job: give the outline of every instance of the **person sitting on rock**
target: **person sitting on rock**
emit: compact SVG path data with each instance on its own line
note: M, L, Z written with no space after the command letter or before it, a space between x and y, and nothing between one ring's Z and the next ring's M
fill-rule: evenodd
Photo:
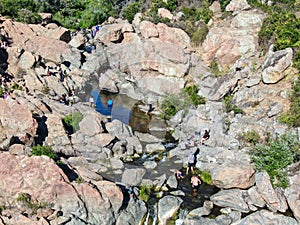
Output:
M204 141L208 140L210 137L210 130L205 129L204 132L204 133L200 141L200 144L203 145L204 143Z
M185 178L184 177L181 171L180 170L176 170L175 175L178 180Z

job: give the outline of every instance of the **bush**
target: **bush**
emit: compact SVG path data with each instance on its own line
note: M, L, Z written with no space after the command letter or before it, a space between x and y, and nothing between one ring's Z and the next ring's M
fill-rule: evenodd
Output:
M37 210L41 208L46 208L49 204L45 202L41 203L40 203L37 201L32 199L31 195L27 193L19 193L17 199L15 200L23 204L28 208L33 209L33 213L37 213Z
M289 111L283 114L279 117L279 122L284 123L291 127L299 127L300 125L300 75L298 75L298 79L294 81L292 92L290 98L290 100L291 102Z
M185 114L191 106L195 106L196 107L201 104L205 104L205 102L206 102L204 97L197 94L198 90L197 86L195 85L191 85L193 86L187 86L185 89L181 90L180 94L178 95L168 95L162 102L161 107L160 105L161 112L160 117L166 120L168 120L175 115L178 111L183 110Z
M131 23L133 21L135 14L139 12L141 7L141 3L139 2L136 2L129 4L124 8L122 13L127 20Z
M72 134L79 130L80 128L79 124L82 119L83 119L83 115L79 112L78 111L70 114L63 118L62 121L64 125L66 130L67 130L69 134Z
M208 33L208 31L209 31L207 26L205 25L203 26L192 34L192 38L191 39L194 45L198 46L198 45L202 44L206 37Z
M146 202L150 199L151 191L151 187L149 186L147 186L143 184L140 186L139 199L145 202Z
M51 146L44 146L38 145L33 147L32 148L31 155L41 156L42 155L49 156L47 157L54 159L52 160L56 160L58 157L54 151L52 150Z
M200 177L203 182L210 185L213 185L212 178L211 174L210 173L205 171L201 171L200 173Z
M300 153L299 149L300 145L297 139L297 137L289 135L278 136L266 144L262 144L254 146L254 148L251 152L251 156L257 170L260 171L265 171L269 174L272 183L274 187L281 187L286 188L288 185L287 175L285 171L286 167L299 160Z
M250 144L254 145L258 144L261 139L261 138L258 132L253 130L249 130L251 131L244 132L238 135L240 139Z
M268 17L264 20L263 24L259 33L259 43L263 50L267 51L270 45L270 44L274 43L275 50L280 50L285 48L290 47L296 48L300 46L299 35L300 37L300 19L294 14L286 10L281 7L274 7L273 10Z
M229 113L229 112L233 111L235 115L238 114L244 114L243 110L239 108L235 105L233 100L233 96L229 95L225 97L223 101L224 106L225 110L225 112Z

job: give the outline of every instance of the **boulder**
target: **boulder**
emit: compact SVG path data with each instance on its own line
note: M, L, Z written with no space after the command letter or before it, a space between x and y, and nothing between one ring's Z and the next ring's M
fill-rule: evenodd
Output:
M248 4L247 0L231 0L229 4L227 5L225 10L228 11L233 11L231 12L246 10L250 9L252 7Z
M194 209L188 213L187 217L190 218L196 217L196 218L204 216L208 216L211 212L213 208L213 202L209 201L205 200L207 201L204 201L203 207L198 208Z
M36 62L36 60L33 54L29 52L25 51L20 57L20 59L18 63L18 67L19 66L23 69L29 69L33 67Z
M143 21L139 24L139 28L141 33L144 38L147 38L158 37L158 32L155 24L149 21L143 20L145 21Z
M247 213L250 211L248 206L246 202L245 201L244 197L246 193L245 191L238 189L231 189L229 190L223 190L211 196L210 199L214 204L219 206L222 207L228 207L239 212L242 212Z
M190 38L186 32L181 29L177 28L168 27L168 26L162 23L158 23L156 27L159 35L159 39L164 42L168 42L174 45L176 45L182 49L187 49L191 48L191 42Z
M214 185L222 189L237 188L245 189L250 187L254 185L255 181L255 173L254 166L251 164L242 164L239 162L228 162L214 168L212 172L212 180Z
M158 205L158 219L159 225L163 225L167 224L167 220L173 218L176 214L177 213L180 206L183 201L181 198L173 196L166 196L159 200Z
M292 48L289 48L281 50L274 52L273 53L272 46L271 46L269 51L266 55L264 61L262 65L262 78L263 82L268 84L272 84L276 83L282 79L288 74L284 72L284 71L291 65L293 56L293 52Z
M238 221L231 224L232 225L246 225L250 224L265 225L265 224L272 225L276 225L280 224L285 225L296 225L298 224L296 220L290 217L279 214L265 210L260 210L260 211L253 213Z
M49 38L63 41L67 43L70 42L71 38L70 30L67 29L63 27L59 27L54 29L49 29L45 34L45 36Z
M283 194L278 191L274 190L270 181L270 178L267 172L257 172L255 178L256 184L258 193L259 193L266 203L269 209L275 212L277 211L284 212L286 211L288 207L285 199L280 196Z
M101 31L96 33L95 40L98 41L99 41L105 44L107 44L111 42L120 42L122 38L122 32L123 24L122 23L118 24L116 23L114 24L110 24L102 26Z
M73 36L69 43L72 47L78 48L84 45L85 41L85 39L84 35L80 32L79 32L74 36Z
M147 144L145 148L146 153L151 154L164 152L165 150L165 149L164 145L163 145L159 143L155 143L153 144Z
M157 13L159 17L166 19L173 20L173 14L168 10L164 8L159 8Z
M126 139L128 137L132 137L133 135L133 134L132 130L130 126L126 125L120 121L118 120L113 120L112 122L106 123L106 128L108 132L112 135L117 137L119 139Z
M300 195L299 197L300 189L300 173L298 168L297 170L297 162L294 166L296 172L293 176L289 176L290 184L291 185L284 190L284 194L286 198L288 204L293 213L294 217L296 218L299 223L300 221ZM299 169L299 165L298 163L298 167Z
M20 104L17 100L0 98L0 115L1 133L5 134L5 136L9 139L13 137L28 144L27 141L29 141L28 138L35 136L38 125L35 119L33 119L32 114L26 107L26 105Z
M23 156L14 156L8 153L0 153L0 159L2 167L0 167L1 183L0 187L2 195L7 203L10 202L10 207L18 207L16 199L22 193L26 194L30 198L40 203L47 202L52 209L61 211L66 219L75 224L82 224L77 222L77 219L91 224L115 224L115 219L114 215L119 210L123 199L123 195L120 189L113 183L106 181L100 181L96 182L97 188L87 183L76 183L70 184L68 178L60 168L56 164L54 161L45 156L35 156L31 157ZM25 224L23 223L14 223L17 224Z
M140 184L146 172L145 170L141 168L136 168L138 169L126 169L123 174L122 177L121 182L124 184L131 186L136 186Z

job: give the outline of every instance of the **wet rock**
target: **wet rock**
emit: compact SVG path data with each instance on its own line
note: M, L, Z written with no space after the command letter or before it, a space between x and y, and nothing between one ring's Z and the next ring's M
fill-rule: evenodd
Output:
M126 225L137 224L141 224L147 212L147 208L144 202L140 200L130 197L130 199L128 205L125 210L122 210L117 220L116 225Z
M239 162L228 162L226 163L221 165L213 169L212 174L212 180L215 186L222 188L228 189L229 188L241 188L243 189L248 188L254 185L255 181L255 173L254 166L251 164L242 164Z
M122 177L121 182L130 186L136 186L140 184L146 172L145 170L141 168L136 168L138 169L126 169L123 174Z
M285 225L296 225L298 224L296 220L290 217L285 216L281 214L279 214L265 210L260 210L260 211L253 213L238 221L234 223L231 224L234 225L243 225L254 224L263 225L265 224L276 225L280 224Z
M205 200L207 201L204 201L204 203L203 207L197 208L193 210L188 213L187 218L198 218L200 217L209 215L211 213L213 206L213 202L209 201Z
M262 79L264 83L271 84L277 83L280 80L284 78L287 74L283 72L292 64L293 50L290 48L284 49L279 51L273 52L273 46L271 46L268 53L267 54L262 65Z
M175 176L176 175L173 175L169 177L166 184L168 185L166 186L170 186L169 187L174 189L177 188L178 184L177 180Z
M167 224L167 220L173 218L177 212L182 202L183 202L181 198L172 196L166 196L159 200L158 205L158 217L159 225L163 225Z
M239 212L242 212L247 213L250 211L244 197L246 194L246 192L239 189L231 189L229 190L223 190L211 196L210 199L214 204L223 207L228 207Z
M165 149L164 145L163 145L160 143L155 143L157 144L153 143L155 144L147 144L145 147L145 152L149 154L160 153L165 151Z
M256 177L255 177L257 189L258 192L267 204L268 208L273 211L276 212L277 210L281 212L285 212L287 209L287 205L286 201L283 197L279 196L282 195L281 191L277 191L273 189L272 184L271 186L270 178L267 172L258 172L260 173L256 173Z

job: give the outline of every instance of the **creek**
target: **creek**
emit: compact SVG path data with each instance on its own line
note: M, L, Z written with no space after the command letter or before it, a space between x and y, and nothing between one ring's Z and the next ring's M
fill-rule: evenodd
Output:
M182 170L185 174L185 170L182 166L182 161L176 157L168 158L168 151L177 146L177 142L170 137L166 131L166 123L156 115L149 115L139 109L141 108L138 106L143 104L142 102L124 95L108 93L100 90L98 83L94 81L88 85L79 97L84 101L88 102L91 95L94 99L96 111L106 116L109 121L115 120L119 120L131 127L133 131L136 131L153 135L161 139L166 148L166 152L153 155L144 154L138 159L132 162L126 162L122 170L136 168L144 168L146 172L142 179L154 180L165 174L167 178L173 174L175 170ZM190 182L191 175L185 175L183 180L178 181L178 189L169 189L169 191L163 193L163 196L168 195L173 191L180 190L184 193L184 196L180 196L183 201L176 219L181 219L185 217L188 212L196 208L202 207L205 200L209 200L210 196L218 191L216 187L202 183L196 196L192 194L193 192ZM157 213L159 200L156 196L157 193L153 191L147 204L148 211L143 225L156 225L158 222ZM100 175L102 175L104 179L112 181L117 183L121 183L122 176L123 172L119 170L110 170ZM143 164L148 161L155 161L157 165L154 169L146 169ZM109 107L107 103L109 99L113 99L113 106ZM215 215L219 214L218 208L214 208L212 214ZM170 224L174 224L176 221L170 221ZM145 147L145 142L141 144Z

